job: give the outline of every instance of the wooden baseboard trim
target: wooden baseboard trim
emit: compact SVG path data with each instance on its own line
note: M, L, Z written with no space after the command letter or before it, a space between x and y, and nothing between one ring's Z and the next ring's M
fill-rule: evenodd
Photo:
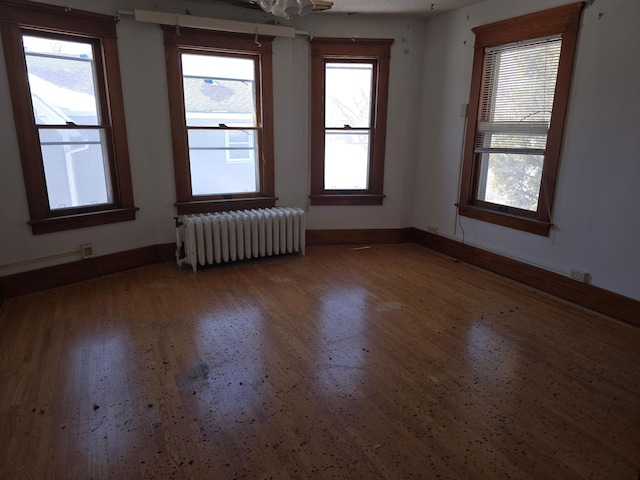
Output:
M640 326L640 301L588 284L575 281L568 277L491 252L444 237L414 228L411 235L413 242L465 262L527 285L571 302L636 326Z
M173 259L175 252L175 244L163 244L139 248L122 252L61 264L6 276L0 277L0 299L12 297L78 282L129 269Z
M332 230L306 230L306 245L339 244L390 244L411 242L412 228L405 228L401 229L354 229Z
M176 243L169 243L165 244L156 245L157 253L157 262L175 261L176 257L175 258L176 252Z
M588 284L577 282L565 276L469 245L415 228L395 229L307 230L306 241L307 245L341 244L390 244L412 242L521 283L633 325L640 327L640 301ZM175 244L161 244L63 264L11 275L0 277L0 300L7 298L77 282L150 264L173 260L175 255Z

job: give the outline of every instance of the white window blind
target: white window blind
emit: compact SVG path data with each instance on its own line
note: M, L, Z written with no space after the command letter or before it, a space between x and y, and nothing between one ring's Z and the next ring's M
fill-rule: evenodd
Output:
M503 153L537 155L544 155L547 141L547 134L551 118L561 45L561 37L551 37L527 42L487 48L485 52L485 59L481 98L475 146L475 153Z

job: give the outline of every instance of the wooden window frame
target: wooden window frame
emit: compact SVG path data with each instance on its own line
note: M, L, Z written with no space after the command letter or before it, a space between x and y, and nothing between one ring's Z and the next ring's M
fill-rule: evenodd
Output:
M551 215L564 127L572 75L580 16L584 3L580 2L477 27L472 30L476 36L464 152L459 203L456 204L460 215L544 236L548 236L552 224ZM551 121L549 128L541 181L537 211L533 212L511 207L491 204L477 200L481 154L474 152L479 110L481 105L481 92L486 48L548 37L560 34L562 42Z
M388 93L390 65L390 52L393 39L327 38L313 38L311 42L311 191L310 200L312 205L382 205L384 197L383 189L387 118ZM368 187L366 190L327 190L324 186L325 156L325 63L338 60L370 61L374 67L373 77L372 108Z
M215 32L181 27L178 33L175 27L163 26L167 71L176 192L176 204L178 214L184 214L271 207L275 206L273 106L272 42L274 37L260 36L257 43L254 35ZM218 53L228 55L252 56L257 60L256 79L257 117L259 188L258 193L194 196L191 190L190 169L180 53Z
M34 235L42 234L111 223L135 220L136 208L134 204L122 91L116 32L116 19L111 16L23 0L0 0L0 27L19 147L30 216L29 224ZM21 38L22 32L62 35L69 39L88 40L99 44L100 63L96 62L98 99L105 124L105 147L108 157L112 198L111 203L98 205L56 210L52 210L49 205L38 133L32 109L25 57Z

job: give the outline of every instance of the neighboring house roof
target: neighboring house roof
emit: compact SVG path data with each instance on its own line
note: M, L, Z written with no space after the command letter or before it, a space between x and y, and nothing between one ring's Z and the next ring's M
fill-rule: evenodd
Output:
M94 95L94 90L92 66L92 62L85 60L81 60L76 57L70 57L69 60L54 59L46 57L33 55L27 55L28 70L30 74L35 75L52 84L64 87L75 92Z
M56 106L71 115L75 112L95 112L93 76L90 70L91 63L84 61L69 61L36 56L28 56L28 67L31 87L34 94L38 94L42 100ZM193 77L186 76L184 82L185 102L189 113L220 113L253 114L255 106L254 95L254 83L250 81L213 78Z
M253 96L253 82L238 80L210 79L199 77L185 77L184 82L185 102L187 106L187 111L195 113L219 113L223 112L230 113L253 113L255 104Z

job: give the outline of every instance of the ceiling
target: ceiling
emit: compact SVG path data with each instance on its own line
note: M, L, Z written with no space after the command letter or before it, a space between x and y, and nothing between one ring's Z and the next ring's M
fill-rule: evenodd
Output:
M431 16L479 3L486 0L318 0L314 15L343 14L361 14L408 15ZM258 9L257 0L198 0L207 3L221 3Z
M376 14L415 15L428 16L435 15L467 6L473 4L480 3L485 0L333 0L334 4L331 9L323 13L334 13Z

